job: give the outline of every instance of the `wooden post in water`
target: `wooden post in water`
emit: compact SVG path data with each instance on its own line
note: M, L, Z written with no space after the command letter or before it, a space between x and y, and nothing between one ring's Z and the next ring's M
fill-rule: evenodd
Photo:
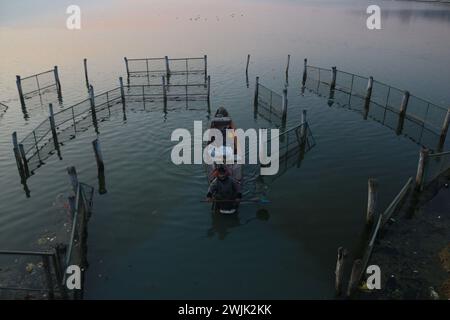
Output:
M337 69L335 66L333 67L332 68L332 72L331 76L330 89L331 91L335 90L336 83Z
M364 120L366 120L368 116L370 105L371 98L373 87L373 78L371 75L368 80L364 104Z
M166 114L167 110L167 95L166 80L165 76L162 76L162 83L163 95L164 111Z
M59 76L58 70L58 66L54 66L54 72L55 80L57 88L58 96L59 101L62 102L62 91Z
M25 101L23 93L21 81L21 77L18 75L16 75L16 84L18 89L19 97L22 109L25 109Z
M426 167L428 163L429 150L426 148L422 148L419 155L419 159L416 177L415 189L416 191L420 191L423 189Z
M98 124L96 114L95 104L95 100L94 89L92 85L90 85L89 90L89 94L91 111L92 121L96 132L98 135Z
M302 86L304 87L306 83L307 77L307 58L305 58L304 61L304 67L302 79Z
M207 79L208 76L206 75L208 74L207 67L207 55L204 55L204 71L205 75L204 77L206 81ZM187 71L188 73L188 70Z
M256 80L255 88L254 99L254 108L256 114L258 107L258 102L259 86L259 78L257 75Z
M348 252L345 248L341 247L339 247L337 251L337 259L335 273L335 284L336 296L340 296L342 292L343 281L344 275L344 271L346 260L348 253Z
M209 106L210 100L210 75L208 75L207 80L207 100Z
M25 180L26 178L24 170L24 168L21 155L19 148L17 136L17 132L14 131L12 134L13 151L15 158L18 170L22 180Z
M124 57L125 65L126 66L127 78L129 79L130 76L129 67L128 61L127 57Z
M292 55L288 54L288 60L286 66L286 86L288 85L289 81L289 65L291 61L291 56Z
M247 56L246 69L246 73L248 77L248 73L250 58L250 54L248 54Z
M84 63L84 67L85 79L87 89L89 90L90 87L88 75L87 60L88 59L84 58L83 63Z
M359 278L363 267L361 258L354 261L352 268L350 279L348 284L347 293L347 297L350 297L353 293L355 289L358 285L360 280Z
M123 109L124 116L126 113L126 106L125 95L123 82L123 78L121 77L119 77L120 89L121 94L121 98Z
M62 298L67 300L67 295L66 286L64 282L63 281L63 275L65 272L62 267L61 264L61 258L60 251L61 245L57 245L54 249L54 252L52 256L52 261L54 268L57 286Z
M103 157L100 146L100 142L99 142L98 138L91 142L92 143L95 155L98 171L99 188L99 192L100 194L104 194L107 192L106 188L105 179L104 164Z
M169 62L168 56L165 56L166 73L167 77L169 77L171 72L170 73Z
M410 93L407 91L404 92L404 93L400 107L399 114L399 118L397 127L396 132L397 135L401 134L402 130L403 132L403 128L406 112L409 100Z
M52 135L53 140L55 149L56 150L59 157L61 160L61 157L58 139L55 121L54 119L54 115L53 106L50 102L49 107L49 119Z
M76 170L74 166L72 166L67 168L68 176L69 174L69 179L72 189L72 194L68 196L69 205L71 210L72 218L75 212L76 204L75 202L78 189L78 184L79 184Z
M287 115L288 101L287 94L287 90L285 87L283 90L282 107L282 127L284 127L286 123Z
M366 225L369 226L373 223L375 215L377 203L378 191L378 183L376 179L370 178L369 177L368 184L368 201L366 219Z
M444 119L439 141L438 150L442 150L444 146L445 142L449 127L450 121L450 108L449 108Z

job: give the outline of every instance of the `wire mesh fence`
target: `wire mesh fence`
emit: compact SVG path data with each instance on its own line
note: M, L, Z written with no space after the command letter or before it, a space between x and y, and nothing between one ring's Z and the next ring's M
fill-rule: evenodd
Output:
M57 88L57 80L55 77L55 69L50 70L46 71L33 75L22 78L20 78L20 82L22 93L24 97L29 97L35 94L43 94L47 90L51 88Z
M423 180L423 184L425 187L441 175L449 171L450 169L450 151L448 152L430 154L427 160L424 172Z
M170 58L166 57L158 58L145 58L135 59L137 58L129 59L125 58L125 62L127 70L128 77L159 77L163 75L169 76L174 75L199 74L207 75L207 58L206 57L180 58Z
M283 97L279 94L261 84L258 84L258 94L257 99L258 113L269 116L271 119L273 115L274 116L280 119L283 117Z
M446 116L450 109L435 104L413 95L406 91L375 80L372 83L371 90L369 90L369 78L339 70L336 71L336 78L334 90L332 88L333 70L312 66L306 66L307 76L305 87L319 95L327 95L329 99L333 103L366 113L364 115L384 124L398 132L412 132L412 139L415 141L429 140L433 135L435 140L440 135L448 133L444 131Z

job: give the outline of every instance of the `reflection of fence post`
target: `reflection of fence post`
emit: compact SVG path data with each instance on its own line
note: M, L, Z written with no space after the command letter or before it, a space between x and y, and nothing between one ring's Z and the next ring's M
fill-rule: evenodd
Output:
M368 80L364 104L364 119L368 119L367 118L369 111L371 98L373 87L373 78L371 75Z
M302 109L301 122L301 126L300 133L302 141L302 145L305 141L306 143L307 125L307 121L306 117L307 115L307 111L305 108L303 111Z
M129 66L127 57L124 57L125 65L126 66L127 78L128 78L130 77Z
M123 112L125 115L126 107L125 95L123 81L122 77L119 77L120 89L121 95L121 99L123 108Z
M205 80L207 80L207 55L204 55L204 66ZM188 70L187 72L189 72Z
M16 82L18 90L20 101L22 108L25 108L25 101L22 88L21 77L18 75L16 75Z
M53 105L50 102L49 107L49 119L52 135L53 140L55 149L57 152L59 157L60 157L61 159L59 146L58 139L55 122L54 117Z
M162 83L163 95L164 111L165 113L167 110L167 95L166 80L165 76L162 76Z
M166 73L167 77L169 77L171 72L170 73L169 62L168 56L165 56Z
M284 126L286 122L287 114L288 103L287 94L287 89L285 88L283 89L282 106L282 126Z
M58 68L57 66L54 66L54 71L55 81L57 86L58 98L61 102L62 100L62 91L59 77Z
M377 203L378 191L378 184L376 179L370 178L369 177L368 184L368 201L366 219L366 223L369 227L373 222L374 220Z
M256 114L258 107L258 102L259 86L259 78L257 75L256 80L255 88L254 99L254 108Z
M305 57L304 62L304 67L302 79L302 86L305 86L307 78L307 60Z
M96 133L98 133L98 124L96 115L95 104L95 100L94 89L92 85L90 85L89 90L89 94L90 104L91 110L92 120Z
M336 67L332 67L331 81L330 84L330 90L334 90L336 85L337 68Z
M99 193L104 195L107 191L105 185L105 179L104 166L103 157L100 146L100 143L98 139L95 139L92 143L95 155L98 171L99 189Z
M13 132L12 134L13 150L16 161L16 162L20 176L21 176L22 180L25 180L24 167L23 168L22 158L19 149L18 141L16 132Z
M416 191L421 191L423 188L425 173L428 162L429 150L426 148L422 148L420 152L418 165L416 177L416 185L415 187Z
M441 150L443 149L448 131L450 122L450 108L449 108L446 114L441 131L439 144L438 149Z
M335 273L335 283L336 295L338 296L341 294L342 290L344 271L345 264L348 253L348 252L345 248L341 247L339 247L337 253L337 259Z
M359 280L359 277L361 273L363 265L362 264L362 259L358 259L354 261L348 286L347 291L347 296L350 297L353 293L358 284Z
M84 66L85 80L87 89L89 90L90 85L89 82L88 73L87 64L87 60L85 57L83 61L84 62Z
M23 144L19 144L19 149L22 160L25 175L27 178L30 177L30 173L28 163L28 159L27 161L26 155Z

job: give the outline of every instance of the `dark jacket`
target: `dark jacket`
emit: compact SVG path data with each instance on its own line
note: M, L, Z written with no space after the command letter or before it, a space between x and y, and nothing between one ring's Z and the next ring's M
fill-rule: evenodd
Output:
M215 178L211 183L209 187L207 197L212 197L213 195L216 199L225 200L233 200L237 198L241 198L240 184L230 177L226 176L224 180L220 180L219 178Z

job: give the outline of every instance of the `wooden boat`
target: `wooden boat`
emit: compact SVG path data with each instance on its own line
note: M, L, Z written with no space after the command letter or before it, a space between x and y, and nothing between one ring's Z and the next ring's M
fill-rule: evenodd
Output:
M221 164L215 162L211 165L207 165L207 170L208 186L212 183L217 176L219 166L222 166L226 168L228 176L236 182L241 187L243 174L242 176L243 165L237 163L238 155L237 141L233 131L236 129L233 122L225 108L219 108L216 112L214 117L211 121L210 128L219 129L222 133L223 143L222 147L217 145L212 136L208 142L207 147L215 159L227 157L227 163ZM232 214L237 212L238 204L234 199L225 199L227 200L213 202L213 210L214 210L223 214ZM234 147L226 145L226 133L234 135L230 138L234 139ZM228 163L228 159L233 159L233 163Z

